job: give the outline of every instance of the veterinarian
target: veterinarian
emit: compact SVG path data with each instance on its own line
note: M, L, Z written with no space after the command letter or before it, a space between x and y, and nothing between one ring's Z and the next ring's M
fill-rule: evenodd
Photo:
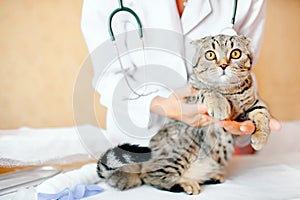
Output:
M144 37L156 37L159 45L164 46L165 41L167 46L172 46L172 51L177 51L180 56L175 58L171 55L162 54L162 56L154 55L147 57L147 61L153 63L160 63L165 66L169 66L186 80L191 71L191 67L182 58L186 56L182 40L174 39L171 45L166 43L169 32L175 34L174 38L180 35L191 40L195 40L210 35L236 33L250 38L254 54L254 66L259 55L263 34L266 15L266 4L265 0L244 0L237 5L234 25L232 30L232 19L234 11L234 0L124 0L123 5L135 11L141 21L143 28L145 31ZM128 113L132 120L141 127L152 128L164 116L180 120L193 126L204 126L209 124L214 120L207 113L205 106L200 104L194 105L185 104L185 97L195 95L196 91L192 88L183 84L182 86L172 91L161 89L148 95L144 95L134 101L129 100ZM84 0L83 5L81 26L83 35L90 53L93 54L103 43L110 42L110 36L108 30L108 20L112 11L116 9L119 5L117 0ZM134 142L135 143L147 144L148 138L144 140L136 137L129 134L118 124L120 121L113 111L114 92L117 86L116 84L120 79L121 73L105 77L101 84L97 85L97 79L100 73L98 72L101 61L97 60L96 56L91 56L95 71L94 84L95 90L101 95L100 103L107 108L106 119L106 128L107 136L112 143ZM136 30L136 19L130 15L126 13L119 12L114 18L113 29L116 35ZM227 120L220 122L222 126L233 134L242 135L249 135L254 131L255 127L251 121L238 122ZM249 137L241 137L240 144L240 149L246 148L249 152ZM280 130L280 123L272 118L269 126L274 130ZM152 34L151 30L161 30L161 34ZM124 67L129 63L128 59L122 60ZM156 91L151 86L149 91Z

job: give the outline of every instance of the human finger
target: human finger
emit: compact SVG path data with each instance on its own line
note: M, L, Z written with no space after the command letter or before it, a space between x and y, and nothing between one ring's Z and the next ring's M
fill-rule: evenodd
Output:
M178 88L174 90L173 94L179 98L179 99L189 96L193 96L194 94L194 93L191 87L189 86L185 86Z
M209 126L207 125L211 124L212 120L212 117L208 115L205 115L205 114L201 116L201 118L198 123L198 127Z
M198 115L204 115L202 114L208 115L207 107L203 104L200 103L196 104L190 104L185 103L181 104L182 107L181 108L184 114L185 112L185 115L190 116L201 117Z
M190 91L191 91L193 95L197 95L199 91L199 90L191 86L190 87Z
M269 124L269 125L271 129L271 130L275 131L279 131L283 128L282 127L281 123L277 120L273 118L271 118Z
M196 113L205 114L206 117L210 117L208 115L208 111L207 107L203 104L201 103L196 104L197 106L197 110L198 112Z
M195 127L199 127L208 126L212 121L212 117L211 117L207 115L200 115L194 118L192 123L190 125Z
M237 135L247 135L252 134L255 130L255 126L252 121L249 120L241 122L234 121L228 120L224 120L220 122L222 127L223 127L229 132L232 134Z

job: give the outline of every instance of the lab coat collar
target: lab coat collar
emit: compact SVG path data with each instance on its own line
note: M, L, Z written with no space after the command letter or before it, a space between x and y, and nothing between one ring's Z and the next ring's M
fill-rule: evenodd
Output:
M206 17L210 14L212 10L210 0L188 0L187 4L181 17L182 24L183 34L185 34L189 32L197 25Z

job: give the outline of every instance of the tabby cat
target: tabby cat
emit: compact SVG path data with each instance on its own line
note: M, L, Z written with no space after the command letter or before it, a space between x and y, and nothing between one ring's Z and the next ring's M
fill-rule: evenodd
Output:
M220 126L212 125L198 128L192 127L182 122L170 119L158 133L152 138L148 147L139 147L135 145L125 144L108 150L99 160L97 167L98 175L103 178L112 186L124 190L144 184L152 185L157 188L177 192L182 191L188 194L199 194L201 185L208 183L220 183L224 181L225 168L234 150L234 137ZM187 98L188 103L202 102L208 109L209 115L219 120L230 119L239 121L249 119L257 126L251 138L251 146L257 150L262 148L266 143L270 132L269 125L270 114L265 104L257 97L250 72L252 64L252 57L249 40L243 36L234 36L219 35L215 36L209 36L193 42L196 52L193 62L193 73L189 80L190 84L199 91L197 96Z

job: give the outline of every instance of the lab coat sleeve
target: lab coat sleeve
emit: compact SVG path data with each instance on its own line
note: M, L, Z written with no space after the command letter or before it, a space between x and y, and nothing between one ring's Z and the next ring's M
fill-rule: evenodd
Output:
M106 98L110 97L111 100L112 93L104 88L99 87L99 85L104 85L108 86L114 89L116 80L120 79L120 76L112 76L114 79L111 80L111 74L107 74L106 78L102 80L101 84L99 84L99 79L102 74L102 70L100 66L102 65L101 60L97 58L97 52L99 47L100 49L102 44L109 40L108 28L107 27L108 14L105 10L110 10L111 5L102 5L108 8L100 10L101 4L107 4L106 1L84 0L82 8L81 25L81 30L86 44L89 52L89 58L91 62L93 67L93 86L98 93L100 93L101 97L100 101L104 100L105 103L110 101ZM104 106L108 107L107 103L104 104Z
M129 117L131 121L135 126L143 128L151 128L152 124L151 119L151 115L150 108L152 100L157 96L161 96L167 98L171 93L171 91L163 88L159 86L147 86L147 89L137 90L138 93L147 94L148 92L148 95L144 96L142 96L133 101L131 100L128 101L128 111Z
M238 7L238 11L236 12L239 12L239 8L241 11L240 13L244 13L246 14L244 16L237 21L237 27L236 27L239 34L244 35L249 38L250 38L251 42L251 47L254 53L253 54L253 63L256 63L257 59L258 59L262 41L263 35L266 16L266 1L264 0L251 0L249 7L245 6L243 6L244 1L240 3L241 7ZM239 14L239 13L237 13L238 16Z
M86 44L90 54L99 46L106 40L109 39L109 35L107 31L107 18L106 18L104 13L103 12L99 12L98 13L97 8L99 5L99 0L98 3L94 0L84 0L83 3L82 9L81 24L81 30Z

